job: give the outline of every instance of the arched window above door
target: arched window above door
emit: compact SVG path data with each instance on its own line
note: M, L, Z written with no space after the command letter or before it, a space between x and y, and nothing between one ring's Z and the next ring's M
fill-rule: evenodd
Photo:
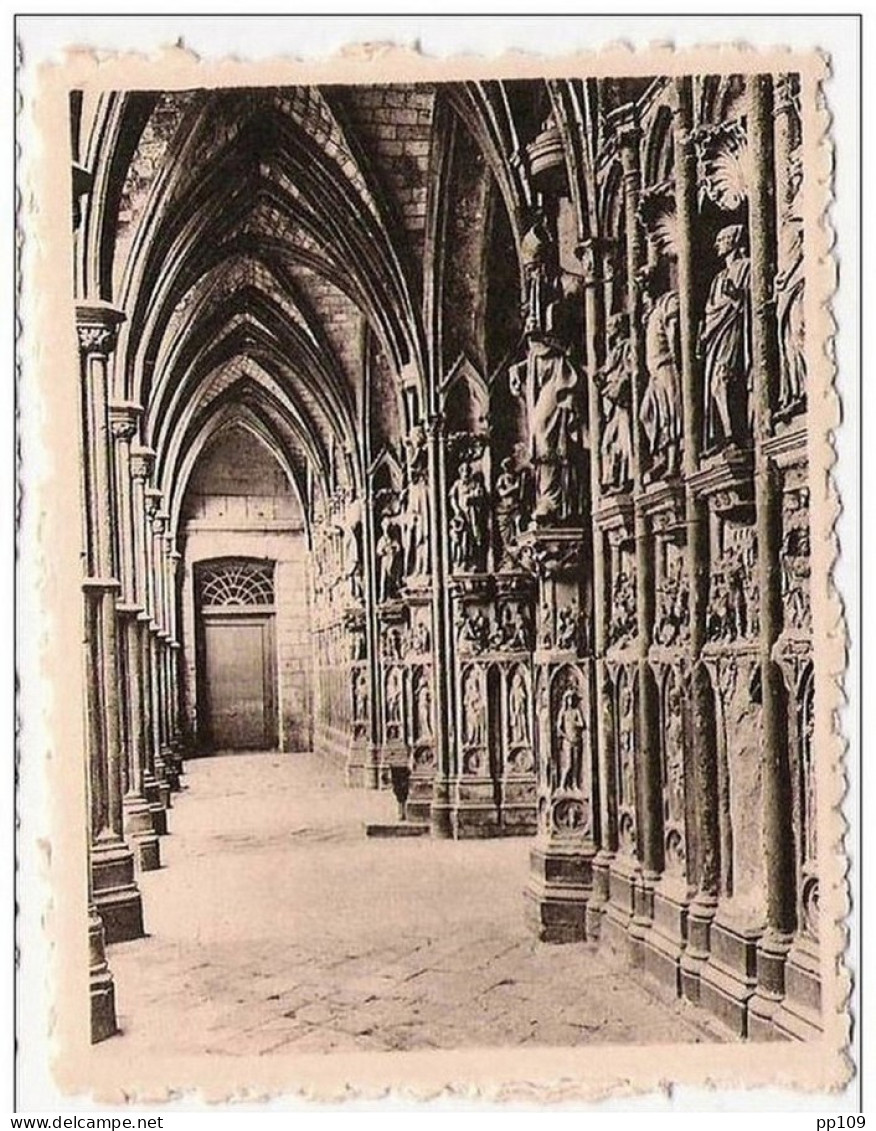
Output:
M274 563L261 560L224 559L200 564L197 571L197 585L199 604L202 610L207 608L258 607L274 605Z

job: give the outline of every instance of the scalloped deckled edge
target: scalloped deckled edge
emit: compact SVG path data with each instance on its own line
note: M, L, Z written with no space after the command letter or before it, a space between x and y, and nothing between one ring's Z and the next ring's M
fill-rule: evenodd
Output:
M67 421L76 398L52 375L77 369L71 314L65 91L72 87L177 89L200 85L221 86L436 81L606 73L648 74L799 70L805 77L807 337L823 342L822 356L810 377L810 496L814 638L823 642L816 657L816 747L819 751L819 835L826 962L835 968L829 1040L807 1045L685 1045L671 1064L667 1047L587 1045L574 1048L464 1050L275 1058L176 1057L139 1066L133 1081L100 1071L104 1057L82 1041L83 977L73 969L85 960L85 917L75 907L85 852L82 832L63 819L83 798L78 757L45 759L45 789L52 797L50 852L42 868L50 899L43 908L53 955L54 1070L61 1088L104 1102L245 1102L287 1099L334 1102L385 1097L557 1103L671 1091L678 1086L721 1088L784 1086L813 1091L844 1086L853 1071L849 1051L851 975L846 961L849 890L844 840L849 828L841 809L848 783L840 719L848 642L842 602L832 577L840 549L836 530L841 504L834 479L835 430L840 422L831 303L837 279L831 220L833 152L828 111L821 86L829 70L824 54L733 44L677 49L665 43L643 48L624 43L562 57L512 52L441 59L383 43L348 47L327 60L208 60L181 46L147 56L77 49L39 70L37 105L26 105L19 228L24 237L22 411ZM55 690L41 720L28 722L32 759L36 740L81 750L81 670L66 646L78 646L78 577L58 572L58 558L78 561L78 529L64 532L64 508L78 506L78 456L54 445L26 452L22 488L48 510L37 544L22 545L47 597L44 612L53 632L43 641L41 682ZM817 435L811 425L815 411L821 420ZM46 459L55 466L49 478L43 465ZM38 456L43 478L34 477Z

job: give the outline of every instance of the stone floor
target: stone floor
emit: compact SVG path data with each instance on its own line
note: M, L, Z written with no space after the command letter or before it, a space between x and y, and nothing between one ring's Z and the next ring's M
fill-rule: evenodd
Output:
M188 762L184 793L175 795L169 835L161 842L166 868L141 876L149 937L110 948L122 1034L95 1050L100 1057L205 1053L240 1055L452 1047L714 1040L688 1006L668 1006L585 945L553 946L534 942L524 927L522 889L527 875L528 839L461 842L365 839L364 822L393 820L394 802L388 794L345 789L332 772L311 755L264 753L220 756Z

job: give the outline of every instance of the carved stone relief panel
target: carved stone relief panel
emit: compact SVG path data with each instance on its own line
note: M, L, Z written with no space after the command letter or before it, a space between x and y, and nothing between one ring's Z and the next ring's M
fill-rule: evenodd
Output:
M384 667L383 683L384 735L387 744L403 743L405 734L404 704L405 700L405 671L400 665L392 664Z
M781 584L784 626L785 631L797 635L807 635L811 630L810 559L809 506L809 492L804 479L802 483L795 482L798 477L787 477L782 499L782 538L780 559L782 572Z
M663 684L661 713L663 810L664 824L664 849L666 874L679 878L685 878L687 867L687 850L685 776L685 724L683 690L681 681L674 670L669 668Z
M621 851L630 856L636 853L637 822L636 803L637 695L637 677L633 665L618 665L614 686L614 710L618 844Z
M488 771L486 670L485 666L478 664L467 664L462 669L459 687L460 732L462 743L461 772L465 775L482 776Z
M530 675L527 664L519 663L508 667L505 672L506 706L506 740L505 744L506 756L506 772L514 774L529 774L534 769L532 711L533 700L530 691Z
M653 635L654 642L660 646L669 647L686 644L690 637L689 609L690 587L684 546L677 541L668 539L658 542L658 547L655 589L655 619Z
M547 802L540 807L542 831L551 835L566 835L589 836L592 832L592 799L591 795L589 702L586 679L577 665L566 663L551 669L543 667L539 674L537 706L540 745L539 762L540 792ZM539 698L549 710L542 715L539 705Z
M756 570L757 558L756 530L752 524L736 521L714 514L709 596L707 615L707 639L714 643L733 643L755 638L759 630L759 601Z
M611 608L608 627L608 646L614 648L621 648L631 643L637 636L636 586L636 565L633 546L628 545L612 547L610 572L611 580Z

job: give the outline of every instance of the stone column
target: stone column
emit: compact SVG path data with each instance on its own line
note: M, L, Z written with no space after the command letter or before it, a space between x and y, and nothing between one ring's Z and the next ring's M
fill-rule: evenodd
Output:
M175 598L177 564L179 557L175 550L175 544L170 531L169 518L166 518L166 527L163 550L165 640L164 644L165 730L165 759L168 781L172 791L180 791L179 772L178 731L174 705L175 701L174 659L176 650Z
M91 863L94 901L103 922L107 943L139 937L143 934L142 900L134 879L134 857L123 835L123 753L121 739L117 643L116 606L119 589L113 551L113 491L108 401L109 360L115 344L117 326L123 319L121 312L102 304L79 304L76 309L82 384L82 454L85 531L85 628L87 685L87 751L91 783L92 841Z
M151 506L147 484L151 476L154 462L154 454L151 449L136 446L131 451L132 500L134 555L135 559L134 578L136 601L141 610L137 619L138 654L137 677L141 723L141 739L143 755L143 792L151 811L151 818L156 834L160 836L167 833L166 809L162 805L155 764L155 753L152 718L151 647L151 579L149 523L148 507Z
M144 793L143 778L145 763L140 662L139 617L143 608L138 604L135 577L136 564L131 458L131 442L139 425L140 407L126 403L116 403L109 409L115 449L117 535L119 552L121 599L117 605L120 645L124 678L120 688L124 724L125 771L124 816L126 834L135 851L140 870L146 871L160 868L159 842L153 825L151 809Z
M774 298L777 248L777 224L773 121L773 87L770 75L753 75L748 80L748 123L752 176L749 203L751 257L753 386L755 461L754 482L758 548L757 571L760 616L759 659L762 692L761 729L762 782L767 928L757 947L758 989L748 1008L760 1021L768 1020L784 994L784 964L796 926L793 810L788 735L788 713L784 679L773 652L783 624L781 584L781 475L763 448L772 436L774 411L778 403L779 356Z
M430 819L433 836L445 838L453 836L451 784L457 771L455 760L455 723L453 639L449 596L445 508L444 421L437 412L429 417L427 429L429 458L430 539L432 552L432 637L435 707L435 771Z
M169 556L170 594L170 634L171 638L169 647L170 661L169 666L170 686L171 738L171 749L177 781L184 771L183 752L183 731L181 717L179 670L181 647L179 636L179 579L182 569L182 555L172 541Z
M165 810L170 807L170 786L167 779L163 742L163 705L161 671L162 598L160 565L165 516L159 513L163 493L155 487L146 488L147 527L145 540L147 553L149 591L147 608L150 615L148 630L148 679L150 691L150 722L153 765L160 803Z
M589 481L592 511L594 518L592 530L592 643L594 678L593 739L595 743L598 773L599 823L599 849L593 860L593 892L587 908L587 931L594 938L601 932L600 920L609 899L611 866L615 859L618 847L617 802L614 731L611 707L611 680L606 666L607 628L609 623L610 597L606 584L606 547L605 534L596 520L601 494L599 455L602 441L601 414L596 381L589 379L587 386L590 444ZM578 249L585 273L585 323L587 364L590 372L597 371L603 360L602 342L597 336L604 319L603 295L599 281L599 246L592 240Z
M687 566L690 589L690 635L692 732L695 772L693 783L698 865L697 890L689 908L688 944L681 961L682 988L687 997L698 1001L700 973L709 954L710 928L717 908L719 843L717 765L714 702L708 671L700 656L705 643L709 577L708 521L707 504L686 485L685 510L687 533ZM682 369L684 476L686 481L698 471L703 437L703 403L702 382L697 354L697 313L694 303L694 229L697 216L697 161L691 134L693 127L692 78L683 75L675 80L674 132L675 136L678 275Z

